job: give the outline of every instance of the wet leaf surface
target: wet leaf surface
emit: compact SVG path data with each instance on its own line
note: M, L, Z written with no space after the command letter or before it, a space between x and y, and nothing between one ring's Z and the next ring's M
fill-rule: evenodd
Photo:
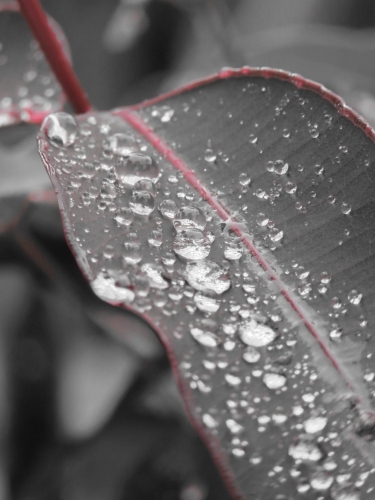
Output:
M80 116L78 122L64 114L45 121L39 139L40 152L57 192L67 239L83 272L97 295L107 301L137 311L158 333L167 350L191 418L208 445L233 496L252 499L321 498L366 500L373 497L374 429L372 370L374 307L373 191L375 147L368 128L343 106L342 102L319 86L281 72L223 72L221 76L135 108Z
M61 110L65 102L65 98L60 86L56 80L37 43L33 37L25 20L18 10L18 4L14 1L0 4L0 91L0 127L22 122L35 123L41 123L47 114ZM68 44L62 31L55 21L49 20L65 52L69 54Z

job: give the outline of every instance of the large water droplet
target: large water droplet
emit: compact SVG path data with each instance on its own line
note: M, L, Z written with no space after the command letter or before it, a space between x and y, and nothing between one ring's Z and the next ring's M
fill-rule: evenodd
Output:
M212 290L218 294L222 294L230 288L231 282L229 275L224 269L214 262L208 261L204 261L200 262L196 262L187 264L186 269L186 278L189 284L198 291Z
M155 202L154 198L152 194L146 191L142 191L133 193L129 201L130 208L134 213L142 216L146 216L150 215L153 211L155 207Z
M71 146L76 139L78 127L76 119L70 114L63 112L59 112L57 113L48 115L44 120L42 124L41 129L47 136L51 144L56 147L62 147Z
M188 228L194 228L204 230L206 226L206 219L202 211L195 207L187 206L183 206L177 213L173 221L173 225L177 231L181 231Z
M117 133L107 138L103 141L103 146L105 151L113 153L119 156L126 156L130 154L139 150L139 145L135 137L130 134L121 133Z
M243 252L243 248L240 242L230 242L230 241L225 243L224 252L224 257L229 260L237 260L241 258Z
M260 347L265 346L271 343L277 336L276 332L268 326L264 324L258 322L254 319L250 319L240 325L239 330L239 335L242 341L247 345L255 347Z
M128 155L117 163L115 167L118 177L125 185L133 187L137 182L143 179L147 179L155 182L159 175L159 168L155 161L151 156L138 152L133 152Z

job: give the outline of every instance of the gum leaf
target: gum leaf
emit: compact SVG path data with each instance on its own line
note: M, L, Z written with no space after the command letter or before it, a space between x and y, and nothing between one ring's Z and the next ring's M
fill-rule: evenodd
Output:
M36 41L33 37L25 20L19 12L17 3L13 2L0 4L0 86L1 90L0 99L0 127L15 124L20 122L41 123L49 113L61 110L66 100L64 95ZM54 31L65 52L69 54L68 44L61 29L54 20L49 19Z
M373 331L375 318L374 299L374 171L375 151L373 131L336 96L311 81L278 70L232 69L136 107L73 117L62 113L46 119L38 138L39 150L58 197L68 241L86 278L100 298L139 313L157 332L167 351L190 417L209 448L233 498L277 500L296 499L371 500L374 488L374 450Z

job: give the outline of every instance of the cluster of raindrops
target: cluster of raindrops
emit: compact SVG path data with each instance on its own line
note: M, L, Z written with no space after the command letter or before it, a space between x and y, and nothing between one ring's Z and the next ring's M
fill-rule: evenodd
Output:
M22 15L17 11L4 8L0 13L0 86L1 90L0 97L0 126L6 126L19 121L33 122L38 121L50 113L61 109L64 100L61 88L50 68L38 44L33 38L28 26ZM62 45L65 51L68 51L65 38L57 24L50 20L51 25L55 31L57 38Z
M359 458L355 443L345 442L346 453L342 454L342 429L354 429L356 436L371 435L371 423L362 415L363 424L359 426L357 413L345 389L336 392L336 378L332 372L320 373L316 367L325 362L321 348L315 344L307 355L300 339L306 337L306 328L297 316L288 313L267 274L247 256L241 231L246 232L244 227L231 221L224 222L187 184L181 172L177 171L118 116L106 114L91 114L76 120L68 114L56 113L45 120L39 142L63 204L67 211L66 230L78 259L96 294L108 302L128 304L153 318L153 323L165 332L179 362L180 373L192 392L196 406L195 416L214 436L219 437L232 462L242 461L249 477L257 477L257 470L266 470L267 481L278 497L291 479L300 498L307 493L315 500L329 494L333 500L361 500L360 490L372 491L369 479L375 471ZM299 286L298 292L302 299L311 293L312 284L310 271L297 263L292 269ZM269 237L275 244L283 240L283 234L263 212L256 215L256 226L269 232ZM147 118L168 127L178 114L176 110L158 107L151 110ZM280 160L269 167L271 175L284 176L289 172L289 165ZM362 293L353 289L346 298L351 307L360 308ZM331 277L324 272L319 280L320 294L324 295L323 287L329 288ZM239 182L246 189L251 183L250 177L241 174ZM278 446L285 451L275 458L273 452ZM340 336L338 327L331 340ZM291 195L295 187L289 185Z

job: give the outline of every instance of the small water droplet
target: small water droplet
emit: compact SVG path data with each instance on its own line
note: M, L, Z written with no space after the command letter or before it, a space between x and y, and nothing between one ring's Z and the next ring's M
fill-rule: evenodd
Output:
M288 194L292 194L296 193L297 189L297 187L295 183L291 182L287 182L285 185L285 190Z
M356 291L357 290L352 290L348 295L348 299L351 304L355 305L359 305L362 299L362 294Z
M317 175L322 175L324 171L324 167L318 164L314 166L314 173Z
M203 231L206 226L206 219L203 213L199 208L188 206L183 206L177 213L173 221L173 224L177 232L178 231L183 231L184 229L193 228L198 229Z
M252 133L249 137L249 142L252 144L256 144L258 140L258 138L253 134Z
M224 377L228 385L235 387L241 384L241 378L235 375L234 375L227 373Z
M258 362L261 356L260 352L256 349L253 347L249 347L244 351L243 356L244 361L245 361L250 364L253 364Z
M314 417L305 421L303 425L304 425L305 431L309 434L313 434L321 432L326 426L327 422L327 418L325 417Z
M271 390L276 390L282 387L286 384L286 378L284 375L275 373L266 373L263 378L263 381L267 388Z
M201 230L194 228L188 228L188 229L180 231L176 236L173 243L173 249L176 254L188 260L200 260L205 258L209 255L211 248L211 240Z
M341 340L343 332L342 333L342 329L336 326L337 327L332 328L329 333L329 336L332 341L337 342Z
M209 414L207 413L206 413L202 415L202 420L205 426L209 428L209 429L213 429L217 427L218 427L219 423L216 419Z
M241 186L246 187L250 184L251 180L251 178L245 173L241 173L239 177L239 184L240 182Z
M309 462L317 462L321 460L324 456L322 451L315 442L311 436L307 435L302 435L293 441L288 450L289 455L296 461Z
M78 127L76 119L70 114L63 112L59 112L57 113L48 115L44 120L42 124L41 129L47 136L51 144L56 147L65 147L73 145L77 135Z
M310 483L313 489L317 491L326 491L330 488L333 483L334 479L334 477L326 472L322 471L317 471L311 476L310 481Z
M128 226L132 223L134 219L134 215L130 208L125 207L118 210L118 211L114 219L117 223L118 225L123 226Z
M217 312L220 307L220 300L218 300L216 292L202 291L198 291L194 296L194 301L199 310L203 312L209 313L213 313Z
M126 156L134 152L139 151L139 146L134 136L130 134L121 133L117 133L103 140L103 147L106 152L112 153L119 156Z
M190 329L190 332L193 338L200 344L206 347L215 347L219 344L219 340L217 336L211 332L202 330L198 328L195 327Z
M174 114L174 110L170 107L165 105L154 109L151 114L154 117L159 117L161 122L166 123L170 122Z
M243 432L245 428L233 419L227 419L225 423L231 434L238 434Z
M172 200L165 200L163 201L162 201L159 207L159 209L161 213L165 218L169 219L173 219L176 215L178 212L178 207L176 203Z
M186 267L186 278L190 286L200 291L211 290L218 294L222 294L230 288L231 282L229 275L224 269L214 262L208 261L204 261L200 262L196 262L188 263Z
M150 215L153 211L155 207L155 202L154 198L152 194L146 191L140 191L133 194L130 199L129 204L130 208L134 213L142 216L146 216Z
M271 343L277 336L276 332L268 326L264 324L258 322L254 319L250 319L240 325L239 330L239 335L242 341L247 345L254 347L260 347L265 346Z
M274 172L279 175L284 175L288 172L289 168L289 165L282 160L276 160L274 164Z
M280 230L275 227L273 227L270 231L270 232L269 236L272 241L275 242L281 241L284 235L284 232Z
M263 213L259 213L256 218L256 221L259 226L263 226L263 227L267 226L268 222L269 222L269 218Z
M208 148L205 151L204 158L206 162L211 163L212 163L216 161L217 156L213 151L212 149Z
M154 184L151 180L147 179L141 179L134 184L133 189L133 195L134 193L143 192L149 192L152 196L156 197L156 189Z
M351 210L352 210L351 206L347 203L346 202L342 202L341 207L341 212L346 215L350 214Z
M127 186L133 187L137 182L143 179L147 179L155 182L159 175L159 168L155 161L151 156L138 152L132 152L120 160L115 166L116 173L120 180Z
M127 237L127 241L125 241L124 245L123 258L125 263L134 264L138 263L142 260L141 249L139 242L137 240L135 233L130 233Z
M116 285L116 280L112 277L108 277L101 273L91 282L91 286L95 294L103 300L119 302L124 302L129 303L134 300L134 293L130 289L119 286Z
M242 246L240 242L227 242L225 243L224 252L224 256L226 259L234 261L240 259L242 255L243 251L243 250Z

